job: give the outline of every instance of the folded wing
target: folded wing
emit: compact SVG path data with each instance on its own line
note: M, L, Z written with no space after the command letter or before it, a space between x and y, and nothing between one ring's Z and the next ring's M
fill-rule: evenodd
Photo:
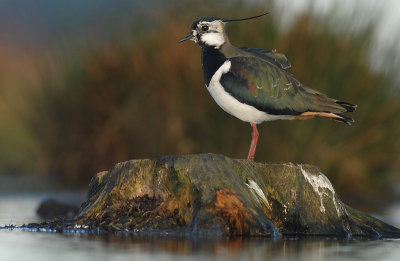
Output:
M326 117L326 115L338 115L341 121L348 123L353 120L342 115L342 113L354 110L356 106L351 104L332 99L321 93L303 85L288 72L284 70L284 59L272 61L270 58L261 57L262 53L258 51L259 54L252 57L236 57L230 58L231 66L229 71L221 76L221 83L228 92L239 101L250 105L269 114L278 115L287 115L298 116L303 114Z

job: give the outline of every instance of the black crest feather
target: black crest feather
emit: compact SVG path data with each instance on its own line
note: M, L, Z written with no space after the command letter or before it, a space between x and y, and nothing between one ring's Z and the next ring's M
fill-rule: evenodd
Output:
M222 19L223 22L228 22L241 21L253 19L258 18L264 16L268 14L268 12L264 13L259 15L246 18L234 19Z

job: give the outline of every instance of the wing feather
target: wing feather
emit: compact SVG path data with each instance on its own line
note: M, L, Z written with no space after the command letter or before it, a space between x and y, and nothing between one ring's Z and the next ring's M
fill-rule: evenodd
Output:
M240 50L243 50L251 54L259 57L275 64L278 66L282 69L287 69L291 67L291 65L289 61L285 55L280 53L277 53L276 50L267 50L259 48L239 47Z
M221 76L221 83L228 93L241 102L251 105L264 112L275 115L298 115L305 112L317 112L342 113L348 111L336 100L332 99L321 93L303 85L288 72L274 62L257 56L251 57L233 57L229 59L231 62L231 67L229 71Z

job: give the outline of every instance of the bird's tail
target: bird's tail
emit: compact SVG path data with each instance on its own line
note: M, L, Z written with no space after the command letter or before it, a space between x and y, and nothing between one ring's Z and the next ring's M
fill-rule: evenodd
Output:
M317 117L329 118L338 121L343 122L349 125L355 121L351 118L342 114L344 113L356 111L357 105L345 102L330 98L326 95L322 93L312 89L306 86L302 86L304 93L307 97L312 99L314 106L311 106L308 111L302 113L294 117L300 119L307 119Z
M332 117L333 120L339 121L347 124L350 125L353 123L354 123L354 119L350 117L348 117L342 114L337 113L333 114L337 116L338 117Z
M357 106L358 105L351 104L346 102L338 101L335 103L339 105L342 107L347 111L344 112L352 112L356 110ZM343 122L349 125L354 122L354 119L346 116L341 113L335 113L336 116L338 116L338 118L332 118L335 120Z
M331 119L337 121L343 122L349 125L351 125L354 121L354 119L346 116L341 113L331 112L323 112L307 111L295 116L295 118L299 120L303 120L310 119L315 117L319 117ZM350 112L354 111L357 107L357 105L345 102L338 101L335 103L339 105L344 109L346 110L342 113L346 112Z
M339 105L345 109L346 111L344 112L352 112L356 110L357 106L357 105L352 104L345 102L339 101L334 102Z
M357 105L346 102L339 101L328 97L327 95L312 89L306 86L302 86L305 92L304 93L311 97L314 102L314 106L307 111L295 116L296 119L308 119L316 117L320 117L327 118L338 121L343 122L349 125L355 121L351 118L343 115L343 113L356 111Z
M338 121L343 122L349 125L355 121L351 118L343 115L344 114L339 113L319 112L304 112L300 114L293 117L293 118L301 120L310 119L316 117L320 117L332 119Z
M297 119L308 119L316 117L330 118L331 119L345 123L349 125L354 122L354 118L348 117L342 114L343 113L355 111L357 106L346 102L336 101L335 103L341 107L343 108L343 112L339 113L333 112L304 112L294 117Z

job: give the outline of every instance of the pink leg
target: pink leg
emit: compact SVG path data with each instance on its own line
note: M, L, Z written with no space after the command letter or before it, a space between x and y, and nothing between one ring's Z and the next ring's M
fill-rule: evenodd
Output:
M251 124L253 128L252 135L252 139L250 148L248 156L248 160L250 161L254 161L254 157L257 144L259 134L257 130L256 124L253 123Z

